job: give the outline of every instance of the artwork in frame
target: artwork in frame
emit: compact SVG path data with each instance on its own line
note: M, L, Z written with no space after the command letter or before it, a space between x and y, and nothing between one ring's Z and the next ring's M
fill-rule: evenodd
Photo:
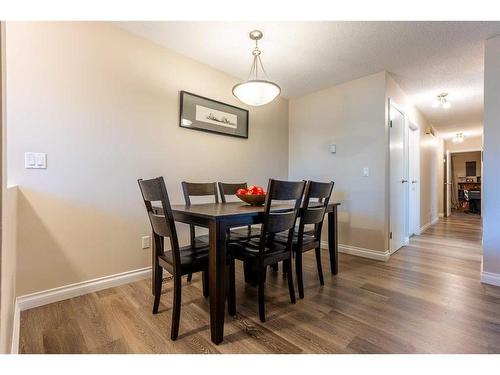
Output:
M248 110L227 104L184 91L180 91L180 119L179 126L186 128L203 131L244 138L248 138L248 130L249 114Z

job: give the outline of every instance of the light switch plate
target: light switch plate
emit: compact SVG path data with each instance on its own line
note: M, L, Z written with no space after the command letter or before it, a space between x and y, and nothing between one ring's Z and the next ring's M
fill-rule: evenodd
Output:
M151 244L150 243L150 236L143 236L142 239L142 249L145 249L150 248Z
M25 168L28 169L46 169L46 153L29 152L25 152Z
M335 144L331 144L329 148L330 148L330 152L332 153L336 153L336 146Z
M364 167L363 170L363 177L368 177L369 175L369 169L368 167Z

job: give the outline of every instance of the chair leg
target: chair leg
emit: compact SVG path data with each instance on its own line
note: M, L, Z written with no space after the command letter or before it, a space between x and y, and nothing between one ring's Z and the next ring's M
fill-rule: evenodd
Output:
M321 248L316 248L315 250L317 266L318 274L321 286L322 285L324 285L324 281L322 269L321 258Z
M258 287L258 291L259 311L260 322L265 322L265 303L264 299L265 297L264 293L265 285L263 282L261 282Z
M209 295L209 284L208 275L208 271L204 270L206 271L202 271L202 283L203 295L204 297L208 297Z
M291 259L289 259L285 261L287 265L287 273L289 290L290 298L292 304L295 304L296 302L295 292L293 280L293 275L292 264Z
M296 271L297 281L299 293L299 298L303 299L304 297L303 273L302 255L303 255L301 251L300 250L296 252L296 256L295 261Z
M163 269L161 266L157 266L154 283L155 283L155 291L153 309L153 314L157 314L158 312L161 294L162 283L163 275Z
M187 281L190 282L192 281L192 273L189 273L187 277Z
M235 260L231 258L229 268L229 277L228 298L228 311L229 315L234 316L236 315L236 301L235 280Z
M253 278L252 277L252 270L250 262L243 262L244 272L244 277L245 283L251 283Z
M180 276L174 276L174 286L173 309L172 315L171 338L172 340L176 340L178 336L179 326L180 322L181 304L181 287L182 285Z

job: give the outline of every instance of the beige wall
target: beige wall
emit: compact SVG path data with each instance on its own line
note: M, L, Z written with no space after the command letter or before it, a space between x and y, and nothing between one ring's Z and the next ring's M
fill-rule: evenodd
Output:
M407 119L419 127L420 137L420 221L421 227L431 222L438 217L439 213L443 213L443 166L444 144L437 133L435 136L425 134L426 128L432 125L413 104L410 100L393 79L390 74L387 74L386 85L386 95L394 101L398 107L404 111Z
M339 212L339 240L341 244L381 251L386 251L385 204L385 155L386 145L384 121L384 91L385 73L381 72L290 100L290 120L289 177L292 179L335 180L333 200L342 202ZM362 177L363 167L370 167L370 177ZM336 144L337 152L333 155L329 149L329 144Z
M9 146L8 156L9 182L20 186L19 200L18 285L17 291L19 295L148 266L151 252L140 249L140 237L150 233L136 179L164 175L173 203L182 203L180 180L203 181L245 181L265 186L269 177L288 178L288 101L282 98L266 106L250 109L250 135L248 140L184 129L178 126L179 90L185 90L238 106L246 107L231 95L231 89L237 79L177 54L106 23L22 23L8 22L7 27L7 78ZM24 151L47 152L47 170L28 170L23 168ZM187 239L186 226L180 226L183 241Z
M3 190L2 209L2 241L1 245L2 249L1 276L1 299L0 304L1 308L0 321L0 353L10 353L12 337L15 301L16 295L16 251L17 233L16 229L17 221L16 215L17 209L17 187L10 187Z
M12 337L15 300L16 294L16 212L17 192L16 188L7 188L6 147L7 131L6 133L5 108L5 42L4 38L5 34L4 22L1 22L0 29L0 46L1 70L0 81L1 91L0 100L1 104L0 109L0 118L1 128L0 132L1 174L1 201L0 205L1 213L0 244L0 354L10 353Z
M485 81L484 94L484 153L483 158L484 162L483 169L483 208L482 212L483 220L483 271L494 274L500 279L500 232L499 228L500 218L500 196L499 192L500 180L500 125L500 35L485 41L485 72L484 77Z

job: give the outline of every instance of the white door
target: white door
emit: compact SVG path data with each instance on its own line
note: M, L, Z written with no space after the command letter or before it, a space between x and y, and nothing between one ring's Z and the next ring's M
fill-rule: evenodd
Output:
M410 123L409 140L409 216L409 235L420 235L420 134L418 126Z
M406 213L408 198L407 191L408 183L405 153L405 123L404 114L393 105L391 103L390 108L390 184L389 188L390 190L390 252L393 253L404 246L407 236L407 221L408 217Z

